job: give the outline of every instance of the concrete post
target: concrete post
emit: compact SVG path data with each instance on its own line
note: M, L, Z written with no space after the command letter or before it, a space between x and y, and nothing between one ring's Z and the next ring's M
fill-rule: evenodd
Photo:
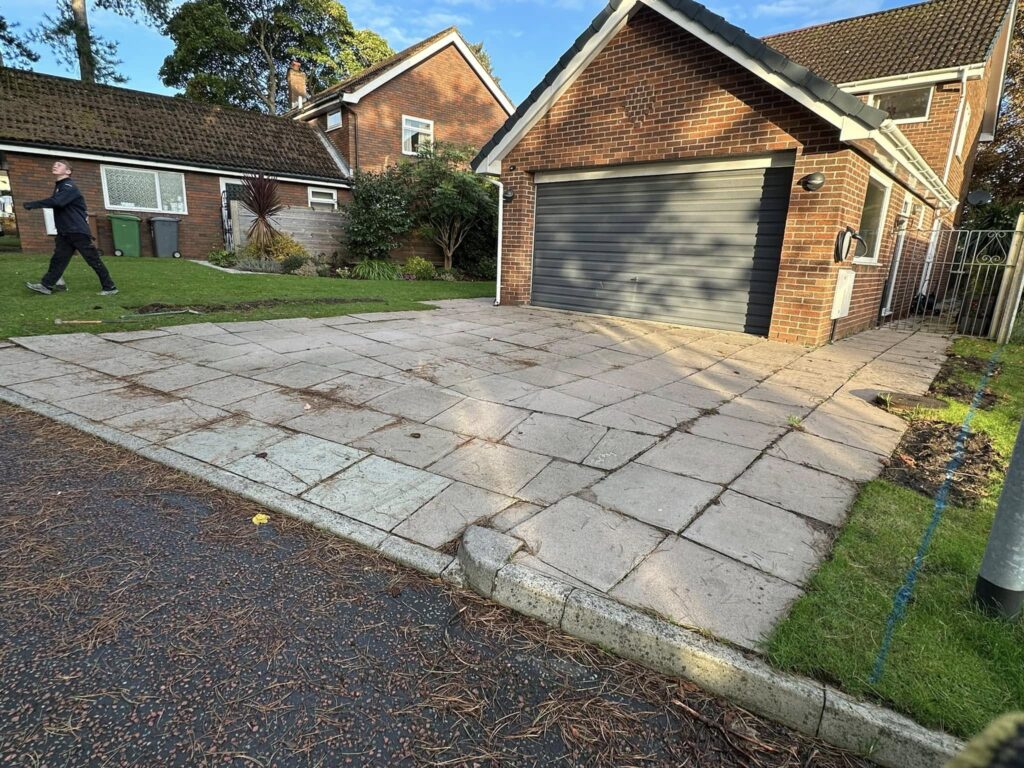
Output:
M1024 602L1024 425L1019 430L1015 446L989 538L980 572L975 589L975 601L983 608L994 615L1010 620L1016 619Z

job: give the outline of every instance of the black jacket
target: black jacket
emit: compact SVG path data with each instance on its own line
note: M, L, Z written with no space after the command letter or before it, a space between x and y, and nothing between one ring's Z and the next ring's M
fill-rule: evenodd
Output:
M45 199L24 203L25 209L52 208L54 212L54 221L58 234L91 234L88 222L88 213L85 200L79 189L69 176L56 182L53 195Z

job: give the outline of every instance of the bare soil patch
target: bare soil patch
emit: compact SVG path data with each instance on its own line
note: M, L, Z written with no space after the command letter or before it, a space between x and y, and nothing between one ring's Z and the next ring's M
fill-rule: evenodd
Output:
M944 363L931 387L931 391L942 396L962 401L971 402L975 396L977 385L987 368L988 361L981 358L967 357L951 354ZM978 407L985 410L991 409L998 400L998 395L987 386L983 391ZM993 371L993 377L999 374L998 366ZM966 377L967 381L962 380Z

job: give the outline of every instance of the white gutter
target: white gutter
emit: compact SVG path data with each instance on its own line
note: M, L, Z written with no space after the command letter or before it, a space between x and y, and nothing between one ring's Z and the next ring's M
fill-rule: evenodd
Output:
M965 71L970 79L980 79L984 74L985 62L961 66L913 73L901 74L837 84L840 89L856 94L878 90L888 90L941 83L959 80Z
M491 183L496 185L498 189L498 226L497 243L496 266L496 288L494 306L500 306L501 302L501 277L503 233L504 186L502 182L489 176L484 176L485 179Z
M967 126L963 125L962 122L967 93L967 85L968 73L966 68L961 71L960 83L961 93L955 117L954 124L956 130L952 133L943 176L943 184L947 183L951 169L955 148L959 143L961 138L961 134L967 130Z
M901 131L892 119L887 119L873 136L884 149L892 151L895 156L912 171L915 178L924 184L925 188L934 195L940 204L951 210L960 202L948 189L943 181Z

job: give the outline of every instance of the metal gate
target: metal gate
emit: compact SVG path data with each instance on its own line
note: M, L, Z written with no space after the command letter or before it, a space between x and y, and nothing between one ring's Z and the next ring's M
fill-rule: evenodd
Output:
M931 230L902 228L898 230L880 309L880 324L899 330L920 330L997 339L1002 342L1009 339L1020 304L1024 266L1021 261L1024 238L1024 222L1018 220L1018 230L990 230L942 229L939 223Z

